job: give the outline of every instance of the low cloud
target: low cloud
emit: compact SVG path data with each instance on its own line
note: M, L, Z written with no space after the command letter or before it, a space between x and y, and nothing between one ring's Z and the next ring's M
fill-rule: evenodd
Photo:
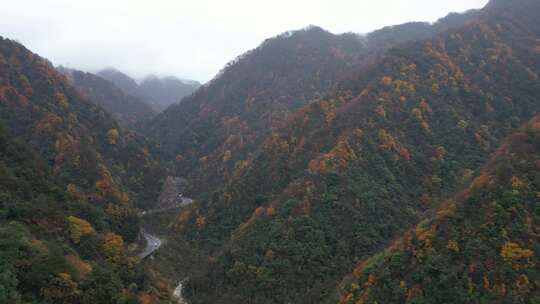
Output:
M450 0L433 2L426 0L381 0L377 1L347 0L250 1L244 0L219 1L207 0L188 1L182 0L110 0L76 1L69 0L16 1L0 0L3 13L0 22L0 35L20 41L33 51L51 60L54 64L92 71L108 66L113 66L136 77L143 77L148 74L169 75L194 79L204 82L210 79L228 62L238 55L255 47L265 39L285 31L298 29L310 24L314 24L336 33L349 32L365 33L384 26L411 21L434 21L452 11L463 11L484 6L488 0Z

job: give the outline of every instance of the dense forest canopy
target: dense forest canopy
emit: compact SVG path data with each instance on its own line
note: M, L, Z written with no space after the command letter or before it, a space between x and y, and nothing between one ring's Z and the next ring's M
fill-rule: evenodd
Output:
M151 76L139 82L117 70L107 69L95 74L57 67L14 41L0 37L0 303L172 303L176 285L184 303L340 303L536 303L540 301L539 248L538 244L540 184L540 3L535 0L493 0L483 9L448 15L434 23L413 22L384 28L365 35L351 33L335 35L315 25L273 37L228 64L214 79L204 85L175 78ZM149 245L157 246L145 260L136 254Z
M506 137L538 111L540 89L537 76L540 71L538 54L532 47L538 39L536 28L538 10L535 2L525 1L509 10L492 5L480 12L472 12L460 28L452 28L423 41L410 41L388 50L372 64L359 67L335 87L335 91L310 102L291 115L284 125L271 131L253 158L239 159L222 189L201 199L200 203L183 212L177 225L178 231L207 248L213 257L208 272L191 280L187 288L196 303L212 302L231 303L248 299L257 303L313 303L336 300L333 287L357 262L376 254L397 235L422 220L424 215L463 187L490 158ZM216 167L209 158L200 158L198 166ZM220 158L224 163L234 159L234 150Z
M0 182L0 243L1 285L0 303L120 303L131 302L153 290L156 286L134 256L128 252L127 245L135 242L139 232L139 216L136 207L143 206L160 191L160 177L166 175L166 167L159 158L159 153L153 153L155 146L136 133L122 130L109 114L78 92L48 61L32 53L16 42L0 37Z

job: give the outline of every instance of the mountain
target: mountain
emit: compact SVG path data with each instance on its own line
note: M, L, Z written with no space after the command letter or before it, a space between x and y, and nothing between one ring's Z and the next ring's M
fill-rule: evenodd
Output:
M120 301L136 301L137 297L159 292L159 285L130 254L127 247L136 242L139 231L139 215L136 208L152 202L148 197L156 197L161 187L160 181L167 173L159 158L159 153L150 154L158 148L136 133L121 130L111 116L93 102L83 96L46 60L33 53L14 41L0 37L0 207L0 303L116 303Z
M139 94L145 97L145 98L159 113L171 105L178 103L185 97L193 93L200 85L200 83L193 81L184 81L172 76L161 78L154 76L149 76L142 81L139 86Z
M318 27L311 27L299 31L289 32L265 41L261 46L241 56L232 62L211 81L199 89L192 95L184 99L182 103L172 106L149 123L145 129L148 136L160 141L165 151L177 160L178 176L190 175L197 189L192 192L205 192L223 183L232 173L236 165L249 158L274 128L283 124L291 113L312 100L318 98L333 86L336 79L350 72L360 60L364 45L359 36L354 34L334 35Z
M417 40L427 39L437 34L453 28L460 27L473 20L479 14L479 10L472 10L462 13L451 13L445 17L438 20L435 23L431 24L427 22L411 22L403 24L385 27L367 34L366 37L371 53L378 53L397 45L407 42Z
M538 299L538 290L534 287L540 280L537 255L539 251L537 230L540 224L537 205L540 191L540 117L538 116L505 140L494 156L465 190L442 204L434 215L428 217L400 238L389 248L358 264L353 274L343 281L339 303L446 303L525 303L530 299Z
M220 161L233 163L225 185L182 212L176 222L175 232L208 250L210 257L206 273L191 278L186 287L186 294L192 303L321 303L333 301L335 288L356 263L369 258L385 248L394 238L419 223L430 210L436 210L441 202L457 193L471 181L505 139L540 110L539 55L538 2L530 0L519 0L508 8L491 3L458 28L452 27L426 40L406 42L385 51L370 62L354 64L347 76L318 99L315 94L295 111L290 109L278 117L284 120L272 128L266 126L268 136L262 138L254 156L237 159L235 153L224 150ZM250 133L249 123L243 121L242 93L235 99L225 91L235 87L230 83L221 87L211 83L177 106L170 108L153 121L153 129L165 117L177 119L175 127L167 131L164 145L182 152L197 147L211 152L228 133L225 117L233 117L232 126L238 125L242 136ZM228 73L246 65L256 70L261 64L247 65L264 46L227 68L214 82L234 81ZM179 112L179 108L197 113L197 123L186 121ZM254 82L245 85L246 92L261 83L254 75L237 72ZM199 167L215 167L211 157L197 159ZM315 41L321 42L321 31L311 29L299 33L306 36L317 35ZM275 43L299 39L293 34L277 38ZM190 140L177 142L184 132L190 134ZM196 181L195 189L201 187L201 180L212 181L212 176ZM229 147L241 146L242 141L230 140ZM268 95L279 94L274 86ZM219 97L198 99L198 95ZM294 75L295 71L286 71L283 75ZM287 56L281 55L280 60L287 62ZM217 95L208 95L214 88Z
M98 72L97 75L113 83L125 92L134 96L137 96L138 85L136 81L129 76L115 69L111 68L107 68Z
M122 128L132 128L138 124L143 123L158 114L146 103L138 98L126 93L111 82L93 74L61 67L57 69L65 75L68 79L80 92L91 100L95 102L113 116Z
M386 50L400 43L421 39L466 22L474 18L476 12L472 11L462 15L452 14L432 25L427 23L407 24L391 27L365 35L349 34L335 35L315 26L292 32L288 32L263 42L259 47L241 56L226 66L216 77L178 105L172 106L149 123L145 129L147 135L160 141L165 151L177 159L177 174L191 177L194 186L193 193L207 192L225 183L239 166L251 159L272 132L286 123L290 115L306 104L319 100L334 89L335 85L359 68L373 63Z
M160 112L173 104L178 103L185 97L191 94L200 86L199 82L191 80L182 80L172 76L160 78L152 75L147 77L138 84L134 79L123 73L114 69L106 69L98 72L98 75L110 81L115 84L127 93L138 98L143 100L147 103L152 106L155 111Z
M273 37L229 64L211 81L138 128L150 137L120 127L113 117L122 117L126 125L141 114L115 110L112 105L135 105L143 86L121 72L110 70L95 75L71 72L65 77L48 62L16 42L0 37L0 303L171 303L169 285L180 282L181 295L191 303L299 303L535 303L539 301L538 226L540 123L540 3L536 0L492 0L484 9L449 15L435 23L408 23L361 35L351 33L336 35L314 26ZM138 261L135 257L143 215L145 227L164 238L156 259ZM153 96L172 99L167 81L178 84L178 80L148 79ZM164 184L171 202L165 206L154 206ZM196 199L180 209L168 208L183 195ZM159 239L149 245L160 246Z

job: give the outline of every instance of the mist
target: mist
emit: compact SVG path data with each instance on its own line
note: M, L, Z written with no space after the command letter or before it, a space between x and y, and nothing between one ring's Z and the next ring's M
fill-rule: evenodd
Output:
M202 0L194 1L161 0L151 1L116 0L72 1L63 0L27 1L15 1L0 0L4 12L0 22L0 35L11 39L15 39L55 64L88 71L96 71L105 67L114 67L139 79L151 73L160 76L169 75L205 82L212 78L225 64L239 55L255 47L266 39L286 31L299 29L311 24L320 26L334 33L350 32L365 33L385 26L412 21L425 21L432 22L452 12L460 12L470 9L483 7L488 0L455 0L435 3L427 0L381 0L377 1L339 0L330 1L312 0L289 1L281 0L260 2L243 0L223 1Z

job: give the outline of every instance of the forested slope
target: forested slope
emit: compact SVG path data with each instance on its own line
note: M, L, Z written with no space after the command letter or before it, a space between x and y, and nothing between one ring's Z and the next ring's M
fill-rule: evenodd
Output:
M473 11L463 14L452 14L432 24L426 23L413 23L394 26L364 35L350 33L335 35L315 26L292 32L287 32L265 41L257 48L240 56L228 65L210 82L206 84L180 104L173 106L158 116L145 128L146 134L161 142L164 149L176 162L177 175L190 176L192 183L191 194L198 196L220 187L257 154L265 140L276 130L282 127L293 113L303 106L320 100L334 90L337 84L359 68L374 62L388 49L401 43L428 38L447 29L462 25L473 19L477 12Z
M436 214L427 218L395 242L392 247L358 264L353 274L344 281L340 303L534 303L540 299L538 288L540 281L538 270L538 229L539 225L538 208L540 188L540 117L537 116L517 132L508 137L488 163L466 189L440 206Z
M0 225L1 303L119 303L134 301L140 296L147 297L150 290L158 298L156 283L149 280L144 270L127 251L127 245L135 241L139 231L139 217L135 207L144 203L148 197L155 197L160 189L160 180L166 172L158 157L149 155L156 148L134 132L120 131L116 122L98 106L79 94L49 62L11 40L0 38L0 206Z
M361 70L338 86L337 92L303 107L287 122L287 126L273 132L256 158L239 166L225 189L182 213L177 228L197 243L213 248L214 258L208 274L191 280L188 291L198 295L196 301L271 303L314 303L329 300L334 286L353 265L382 249L393 238L422 219L425 212L462 188L486 162L505 137L538 112L540 57L538 50L538 5L535 1L519 0L509 7L493 1L470 22L458 29L451 29L427 41L406 43L390 50L374 64Z

